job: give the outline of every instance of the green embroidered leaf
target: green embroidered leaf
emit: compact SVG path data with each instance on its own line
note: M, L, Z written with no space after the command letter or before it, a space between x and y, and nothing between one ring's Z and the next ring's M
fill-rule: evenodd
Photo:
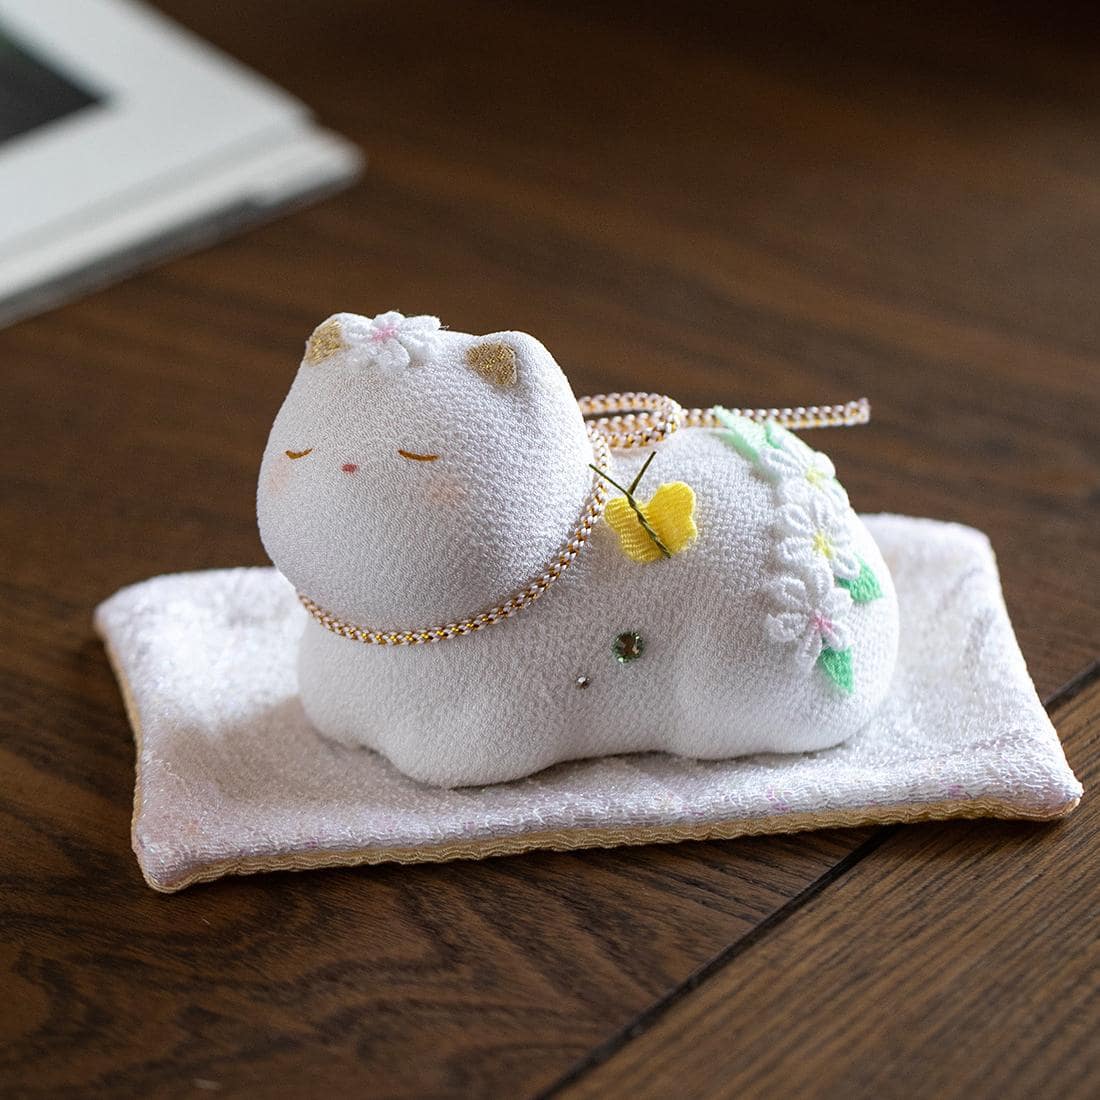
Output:
M737 415L717 405L714 409L714 414L726 430L719 433L719 438L751 462L755 462L761 447L765 445L766 437L764 428L758 423Z
M847 694L851 694L854 684L851 655L850 649L840 651L825 647L818 658L818 663L827 677L843 691Z
M861 560L861 571L858 577L852 580L838 578L837 583L848 590L854 603L866 603L882 597L883 593L875 574L867 564Z
M786 437L791 435L786 428L774 421L764 421L763 425L767 442L773 447L779 449L783 449Z

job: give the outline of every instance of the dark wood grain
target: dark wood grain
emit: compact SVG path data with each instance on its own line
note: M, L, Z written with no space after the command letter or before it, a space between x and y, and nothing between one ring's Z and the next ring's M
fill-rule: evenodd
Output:
M679 1002L642 1036L558 1093L561 1097L831 1096L893 1096L1095 1097L1100 1064L1100 940L1096 898L1100 897L1100 808L1088 800L1066 823L1038 829L1012 823L950 824L897 829L843 877ZM1069 758L1086 787L1100 781L1100 680L1057 711Z
M794 404L871 396L875 425L824 439L859 507L939 516L980 526L993 537L1022 648L1044 696L1096 657L1100 598L1100 318L1095 303L1100 277L1100 76L1072 9L1042 19L1023 10L880 12L830 5L667 6L471 3L456 5L175 0L165 10L311 103L324 122L360 141L372 159L363 182L334 199L0 333L0 407L4 420L0 508L0 1094L191 1095L215 1084L227 1095L519 1095L542 1089L803 891L826 885L815 912L848 880L867 884L834 919L839 941L895 867L879 852L833 884L831 872L870 835L860 832L415 868L382 868L224 882L165 899L143 887L127 843L133 752L115 685L89 624L93 606L119 586L160 572L263 561L252 510L259 455L308 331L333 310L426 309L463 330L529 329L553 349L579 390L662 389L689 403ZM912 831L912 878L980 872L999 844L1023 866L1040 865L1079 825L1058 830L992 825ZM1029 984L1026 1007L1005 990L996 1016L1006 1048L1065 992L1056 973ZM752 1026L780 1032L788 1006L764 998ZM1095 900L1095 855L1075 846L1083 899ZM1048 873L1017 885L1027 913L1038 911ZM944 958L965 940L955 918L943 924ZM910 929L895 902L879 940ZM1071 1066L1087 1064L1067 1046L1052 1044ZM875 1074L844 1079L857 1094ZM881 1002L851 1002L873 1019Z
M26 822L23 838L33 865L4 875L2 911L9 996L1 1010L0 1094L23 1085L30 1095L70 1095L82 1087L115 1095L190 1095L196 1078L238 1095L499 1095L501 1088L522 1095L545 1085L732 938L742 934L845 853L852 838L825 835L809 846L792 841L738 846L688 845L670 852L648 848L628 862L611 853L539 856L441 867L275 876L226 882L166 900L138 883L123 844L125 815L58 782L73 805L48 837L35 834L36 805L7 807L5 816ZM90 831L97 805L110 824L98 846L71 842L67 829Z

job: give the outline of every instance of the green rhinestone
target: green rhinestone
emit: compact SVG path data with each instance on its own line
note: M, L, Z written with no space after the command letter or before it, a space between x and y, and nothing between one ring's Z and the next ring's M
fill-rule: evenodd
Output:
M613 644L613 652L619 663L624 664L631 662L639 658L644 652L645 644L641 635L635 631L625 631L616 637Z

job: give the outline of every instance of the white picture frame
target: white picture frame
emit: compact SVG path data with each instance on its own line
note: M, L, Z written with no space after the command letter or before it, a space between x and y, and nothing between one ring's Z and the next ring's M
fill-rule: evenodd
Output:
M167 253L177 252L223 234L233 226L259 220L291 202L350 181L363 165L358 148L314 125L304 105L150 9L131 0L0 0L0 28L30 55L97 96L97 102L0 143L0 325L43 308Z

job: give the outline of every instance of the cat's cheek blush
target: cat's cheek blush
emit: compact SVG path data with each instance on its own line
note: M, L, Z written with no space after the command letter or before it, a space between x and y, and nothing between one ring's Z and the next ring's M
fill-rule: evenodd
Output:
M353 474L357 472L359 467L354 463L349 462L341 465L341 470L346 474Z
M436 506L453 507L465 501L468 495L464 486L457 482L448 479L435 481L428 487L426 494L429 500Z
M267 484L270 491L276 494L281 494L286 486L290 471L286 463L273 463L270 468L267 475Z

